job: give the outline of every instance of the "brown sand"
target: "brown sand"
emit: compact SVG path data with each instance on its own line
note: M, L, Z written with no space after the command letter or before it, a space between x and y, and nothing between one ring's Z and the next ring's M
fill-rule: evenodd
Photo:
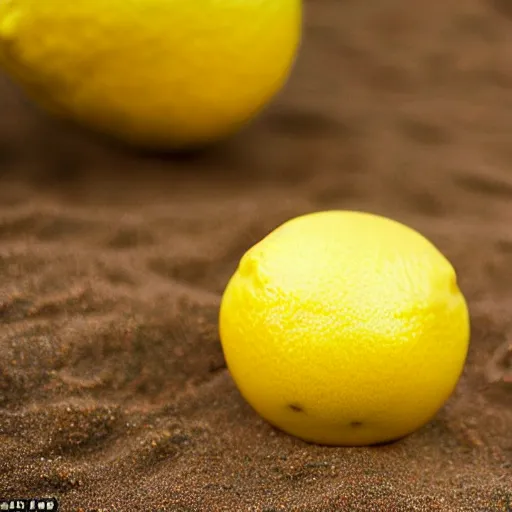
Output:
M0 87L0 498L58 496L63 510L154 511L330 511L503 511L512 509L512 392L505 345L512 336L512 10L507 0L356 1L310 0L306 6L306 32L301 54L290 83L265 114L241 134L210 152L178 159L135 154L57 124L33 111L17 90L2 79ZM467 365L456 392L432 422L400 442L372 448L331 448L309 445L273 429L250 409L236 390L223 361L216 325L220 294L244 251L284 220L299 214L330 208L356 208L390 216L421 230L454 262L472 313L472 342Z

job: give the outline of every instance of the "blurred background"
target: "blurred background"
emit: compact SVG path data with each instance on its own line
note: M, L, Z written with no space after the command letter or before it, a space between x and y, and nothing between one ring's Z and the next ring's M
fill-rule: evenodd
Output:
M288 84L263 114L237 135L206 151L179 156L150 154L124 148L54 120L35 109L5 75L0 75L0 490L10 496L58 496L65 510L150 508L156 510L512 510L512 422L510 376L512 278L512 4L505 0L449 0L411 3L405 0L356 1L310 0L305 3L305 31L300 54ZM219 298L242 253L285 220L307 212L335 208L363 210L390 216L423 232L453 262L472 314L472 342L467 367L454 396L430 425L401 442L380 448L337 450L308 445L274 430L251 411L237 392L225 367L216 331Z

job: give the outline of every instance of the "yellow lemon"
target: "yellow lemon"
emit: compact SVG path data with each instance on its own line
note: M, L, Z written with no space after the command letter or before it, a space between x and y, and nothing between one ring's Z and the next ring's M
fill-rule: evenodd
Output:
M0 0L0 65L37 102L61 117L71 119L133 143L158 147L176 147L207 143L232 133L257 114L281 88L289 75L300 40L301 26L301 0Z
M431 419L451 394L463 370L469 343L469 316L465 300L458 287L453 267L434 245L416 231L393 220L368 213L349 211L327 211L300 216L283 224L250 249L242 258L223 295L220 311L220 336L228 368L242 395L263 418L284 431L307 441L332 445L365 445L394 440L413 432Z

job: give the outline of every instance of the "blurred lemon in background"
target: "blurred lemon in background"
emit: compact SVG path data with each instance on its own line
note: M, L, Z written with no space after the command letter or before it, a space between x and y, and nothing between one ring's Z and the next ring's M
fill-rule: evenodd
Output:
M327 211L297 217L283 224L254 246L243 256L223 295L220 311L220 336L228 368L242 395L261 416L280 429L307 441L333 445L365 445L397 439L414 431L431 419L452 393L462 372L469 344L469 316L465 300L458 287L453 267L434 245L416 231L393 220L367 213L346 211Z
M259 112L283 86L290 72L300 40L301 28L301 2L296 0L0 0L0 66L38 103L55 115L76 121L129 142L152 147L178 147L207 143L233 133Z

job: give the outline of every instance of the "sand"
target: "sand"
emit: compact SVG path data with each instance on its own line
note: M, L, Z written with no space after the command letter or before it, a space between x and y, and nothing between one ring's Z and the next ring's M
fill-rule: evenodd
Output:
M179 157L141 154L55 122L34 109L17 88L0 77L0 498L57 497L62 511L512 511L512 319L512 10L506 0L372 1L309 0L306 4L305 37L291 81L264 114L237 136L203 153ZM400 441L376 447L332 448L310 445L272 428L243 401L226 369L217 333L219 298L242 253L286 219L303 213L334 208L366 210L400 220L427 235L454 264L472 315L472 338L467 364L454 394L431 423Z

